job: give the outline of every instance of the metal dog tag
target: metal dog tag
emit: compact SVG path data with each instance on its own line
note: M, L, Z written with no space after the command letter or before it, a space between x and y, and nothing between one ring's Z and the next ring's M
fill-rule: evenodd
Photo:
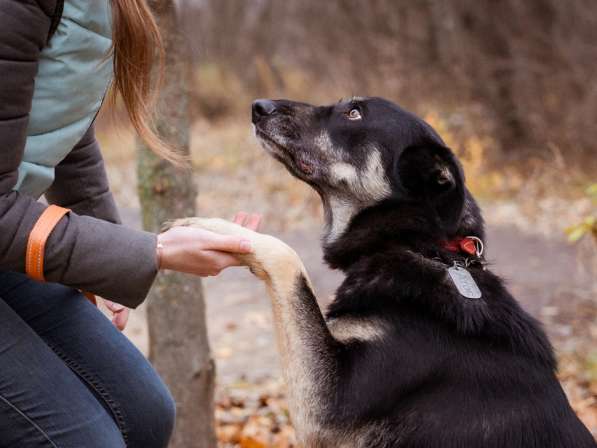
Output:
M482 294L478 286L472 276L465 268L458 266L453 266L447 269L452 280L458 291L463 297L471 299L478 299L482 297Z

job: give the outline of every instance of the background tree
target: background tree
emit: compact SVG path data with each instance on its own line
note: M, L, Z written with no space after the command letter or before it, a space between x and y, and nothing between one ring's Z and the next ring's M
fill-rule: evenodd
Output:
M202 284L198 277L171 272L167 272L159 275L151 291L147 309L150 344L150 359L169 387L177 403L177 420L174 437L170 446L174 448L206 448L215 447L213 395L214 388L215 366L210 351L206 328ZM158 111L155 124L160 136L187 155L189 154L189 117L187 100L188 72L187 62L188 56L186 44L180 33L180 28L172 0L156 0L150 2L162 33L166 54L164 79L157 105ZM148 150L142 142L138 142L138 186L144 229L157 232L164 221L174 218L195 215L195 201L197 193L190 170L183 171L160 159Z

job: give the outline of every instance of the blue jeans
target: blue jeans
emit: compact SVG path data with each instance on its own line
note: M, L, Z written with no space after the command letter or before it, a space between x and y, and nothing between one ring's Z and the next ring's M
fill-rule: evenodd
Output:
M0 448L68 448L160 448L167 447L174 423L175 405L168 390L144 356L90 303L77 291L61 285L37 283L20 274L0 271Z

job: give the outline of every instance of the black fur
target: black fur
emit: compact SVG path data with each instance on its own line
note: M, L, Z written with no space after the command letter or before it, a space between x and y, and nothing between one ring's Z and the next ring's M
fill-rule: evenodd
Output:
M478 262L468 268L484 295L478 300L463 298L448 278L447 269L455 261L465 261L466 255L445 250L440 242L458 236L485 236L479 208L465 186L463 170L453 154L428 124L385 100L367 97L321 108L287 101L274 102L266 114L253 111L258 135L277 148L274 154L293 174L312 185L328 204L331 196L339 194L349 201L352 193L331 181L329 155L322 154L313 137L326 130L342 161L362 166L371 144L380 151L391 193L380 200L364 204L361 199L348 226L335 238L325 240L324 248L325 260L334 268L343 270L347 276L327 312L326 320L349 317L372 318L388 330L381 339L364 341L354 340L341 344L326 339L325 350L331 351L336 379L324 394L324 425L343 431L356 428L361 437L359 446L410 448L596 448L596 442L572 410L555 374L557 368L552 348L539 323L520 307L497 276ZM346 111L357 107L363 118L354 123L346 119ZM327 210L328 220L334 212Z

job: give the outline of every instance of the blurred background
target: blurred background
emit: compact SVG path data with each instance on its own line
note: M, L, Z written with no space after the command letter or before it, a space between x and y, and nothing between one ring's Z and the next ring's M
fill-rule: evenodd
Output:
M189 94L192 122L192 164L199 191L197 206L200 215L231 218L239 209L264 214L263 231L285 239L303 258L324 306L342 277L322 264L319 237L322 220L319 198L263 153L252 137L249 106L255 97L287 98L320 104L355 95L387 97L428 120L462 159L469 187L481 202L488 227L487 257L525 308L542 321L560 357L560 377L578 415L597 434L597 130L597 4L592 0L451 0L293 0L180 0L177 4L182 30L190 48L188 55L191 84ZM221 446L262 447L294 447L286 410L268 301L262 285L243 270L228 270L221 277L204 281L210 342L217 365L217 433ZM111 110L103 110L98 131L114 192L126 224L140 228L134 137L118 104ZM142 308L126 332L146 352L147 329Z

